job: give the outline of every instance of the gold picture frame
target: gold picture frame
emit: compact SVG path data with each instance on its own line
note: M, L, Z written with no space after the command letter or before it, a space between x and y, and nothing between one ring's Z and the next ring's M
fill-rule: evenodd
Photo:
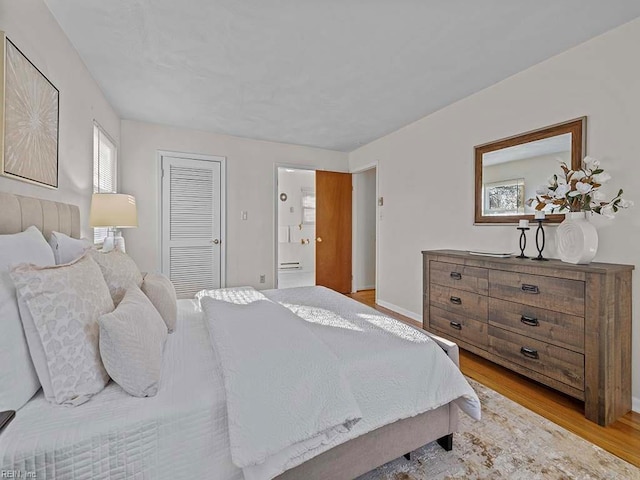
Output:
M20 50L4 33L0 31L0 175L51 188L58 188L59 99L59 91L48 79Z

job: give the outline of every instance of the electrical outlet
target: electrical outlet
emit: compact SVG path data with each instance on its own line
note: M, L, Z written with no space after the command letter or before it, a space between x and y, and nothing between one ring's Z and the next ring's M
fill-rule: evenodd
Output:
M261 274L259 278L259 282L261 283L265 283L266 281L266 276L265 274Z
M241 211L241 220L242 220L246 221L248 218L248 212L246 211Z

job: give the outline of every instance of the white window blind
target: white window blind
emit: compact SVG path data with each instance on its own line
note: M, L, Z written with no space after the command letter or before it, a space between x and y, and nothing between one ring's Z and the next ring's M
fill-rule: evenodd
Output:
M105 132L98 125L94 123L93 184L93 193L117 193L117 149L115 144ZM108 228L94 228L94 243L101 243L107 235Z

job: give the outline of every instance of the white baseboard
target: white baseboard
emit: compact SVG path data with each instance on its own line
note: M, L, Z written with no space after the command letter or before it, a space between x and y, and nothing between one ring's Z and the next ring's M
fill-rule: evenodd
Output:
M422 315L415 313L398 306L382 300L377 299L377 304L381 306L391 310L395 312L410 318L418 322L422 323Z
M632 397L632 410L637 413L640 413L640 398L638 397Z
M358 286L356 289L356 291L369 290L375 289L375 284L370 284L372 285Z

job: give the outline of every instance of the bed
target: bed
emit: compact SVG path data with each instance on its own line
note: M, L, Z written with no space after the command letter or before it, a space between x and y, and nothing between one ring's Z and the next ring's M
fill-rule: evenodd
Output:
M179 300L178 326L167 342L164 355L162 380L157 396L148 398L129 397L114 381L87 403L73 409L50 405L40 392L18 411L14 420L0 435L0 471L34 472L39 479L68 478L112 479L127 478L171 479L178 478L210 478L222 480L243 480L244 474L231 462L227 413L221 368L211 347L198 300ZM444 448L450 449L452 436L457 427L458 407L452 402L420 414L394 421L335 446L277 476L279 480L306 479L351 479L437 439ZM47 235L54 229L78 238L80 233L78 208L74 206L0 193L0 234L17 233L34 224ZM309 291L275 290L264 292L271 300L293 307L312 303ZM346 315L381 315L377 311L342 297L348 303ZM455 364L458 360L457 345L432 337Z

